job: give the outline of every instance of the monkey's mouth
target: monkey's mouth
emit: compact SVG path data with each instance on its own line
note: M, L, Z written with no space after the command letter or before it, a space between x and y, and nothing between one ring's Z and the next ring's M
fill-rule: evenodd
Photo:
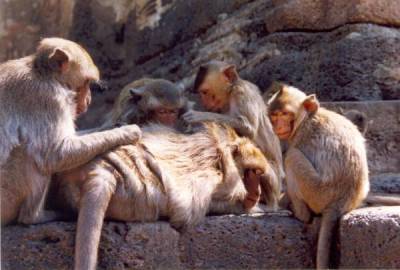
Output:
M291 131L286 131L282 132L278 133L278 132L276 133L279 138L288 138L290 135Z

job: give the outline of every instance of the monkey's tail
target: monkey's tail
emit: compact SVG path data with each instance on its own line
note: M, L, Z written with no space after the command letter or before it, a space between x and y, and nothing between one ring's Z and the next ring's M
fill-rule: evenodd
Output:
M78 219L75 250L75 270L80 270L87 269L92 270L96 269L98 249L105 213L114 190L115 190L115 186L110 185L110 181L114 180L110 172L98 173L95 174L90 176L86 181L80 202L79 214Z
M368 194L367 198L365 199L365 203L367 203L369 205L373 205L392 206L400 206L400 196L392 196L373 194Z
M340 215L335 209L326 209L322 214L321 226L319 231L317 251L316 268L319 269L325 269L329 268L330 256L330 252L333 234L335 229Z

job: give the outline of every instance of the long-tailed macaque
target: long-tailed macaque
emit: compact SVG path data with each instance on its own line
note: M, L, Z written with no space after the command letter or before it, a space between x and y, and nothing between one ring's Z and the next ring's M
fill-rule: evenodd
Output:
M78 114L85 112L90 102L90 93L89 84L99 81L99 72L88 53L76 43L58 38L47 38L42 40L33 55L23 58L6 62L0 65L0 172L1 194L1 223L6 224L17 221L21 223L30 224L54 220L57 216L54 212L42 210L52 173L58 172L76 167L85 163L92 159L97 155L117 146L135 142L141 135L141 131L136 125L128 126L104 132L81 136L77 136L75 132L74 121Z
M280 139L287 142L289 146L284 159L288 194L292 204L292 209L296 217L304 222L309 222L313 214L322 214L322 219L318 242L316 264L318 268L329 268L329 256L332 234L339 218L344 214L358 207L367 196L369 189L368 169L365 140L355 125L345 117L327 109L321 108L315 95L307 95L295 88L281 83L279 89L268 102L270 118L275 132ZM380 202L390 205L399 203L399 198L385 198ZM372 196L371 201L378 199L376 196Z
M214 121L227 124L234 128L240 135L248 137L258 145L272 165L275 174L276 184L274 194L276 194L275 207L277 207L280 190L280 183L284 176L282 164L282 155L279 141L273 130L267 114L267 109L257 86L247 81L240 78L234 65L228 65L222 62L213 61L205 65L201 66L195 80L194 90L200 94L201 102L205 109L210 112L189 111L183 115L184 120L190 123L196 123L204 121Z
M145 78L135 81L125 86L114 104L113 108L102 128L108 128L116 126L120 126L126 124L136 124L140 125L152 123L157 123L176 128L180 123L180 116L193 106L192 102L189 102L187 98L184 94L184 89L173 83L167 80L161 79L156 79Z
M98 244L104 217L109 219L125 221L154 221L164 217L176 228L185 228L199 223L207 213L243 213L263 210L246 190L241 179L250 176L246 181L255 181L254 187L263 189L267 201L275 195L272 191L275 184L272 179L270 165L260 150L247 138L240 138L231 127L206 122L203 129L193 134L187 135L161 125L145 127L142 140L134 145L122 146L107 154L102 155L82 167L58 175L61 202L65 202L73 209L79 211L75 255L75 269L94 269L96 265ZM153 171L156 166L162 171L162 177Z

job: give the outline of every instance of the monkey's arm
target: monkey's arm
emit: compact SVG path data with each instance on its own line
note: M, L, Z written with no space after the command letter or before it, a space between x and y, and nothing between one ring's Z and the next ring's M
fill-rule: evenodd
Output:
M295 148L290 148L287 152L285 159L285 168L291 171L291 174L294 175L301 191L302 192L310 193L311 198L313 196L313 192L319 192L323 184L320 174L316 170L313 165L303 153L299 149Z
M215 121L215 122L228 125L235 129L240 135L252 138L254 137L254 130L252 126L246 117L241 116L237 117L233 117L229 115L215 113L207 112L203 112L191 110L187 112L182 116L185 121L189 123L197 123L207 121Z
M98 132L81 136L73 136L65 138L57 147L55 151L51 151L52 154L49 158L51 172L59 172L74 168L86 163L98 155L120 145L134 143L141 138L141 131L139 127L135 125L130 125L106 131Z

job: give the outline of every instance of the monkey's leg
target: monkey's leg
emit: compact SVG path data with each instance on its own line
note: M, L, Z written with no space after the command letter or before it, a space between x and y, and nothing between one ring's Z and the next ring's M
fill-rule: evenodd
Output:
M338 220L340 216L336 210L332 209L327 209L323 211L322 216L321 225L318 238L318 240L316 266L317 269L325 269L329 268L330 256L330 252L332 240L333 233L336 227Z
M74 168L88 162L96 156L109 150L114 147L124 144L134 143L136 141L141 138L141 131L139 127L135 125L130 125L116 129L79 136L64 139L61 145L56 150L54 154L48 160L52 162L51 171L54 172L59 172Z
M286 178L287 182L287 193L290 199L291 203L291 209L294 213L295 217L307 224L311 219L311 214L310 210L302 198L302 195L299 187L299 183L300 179L298 177L298 172L291 166L292 162L288 156L285 159Z
M105 170L98 168L93 176L85 182L80 203L76 237L75 256L75 270L92 270L96 269L98 249L104 217L112 195L114 193L116 181L112 174Z
M24 224L35 224L49 222L62 217L61 213L53 211L44 210L44 206L48 191L51 179L50 175L41 174L33 162L25 161L25 170L27 174L23 176L29 179L28 185L31 187L26 191L28 192L22 204L18 214L17 222Z

